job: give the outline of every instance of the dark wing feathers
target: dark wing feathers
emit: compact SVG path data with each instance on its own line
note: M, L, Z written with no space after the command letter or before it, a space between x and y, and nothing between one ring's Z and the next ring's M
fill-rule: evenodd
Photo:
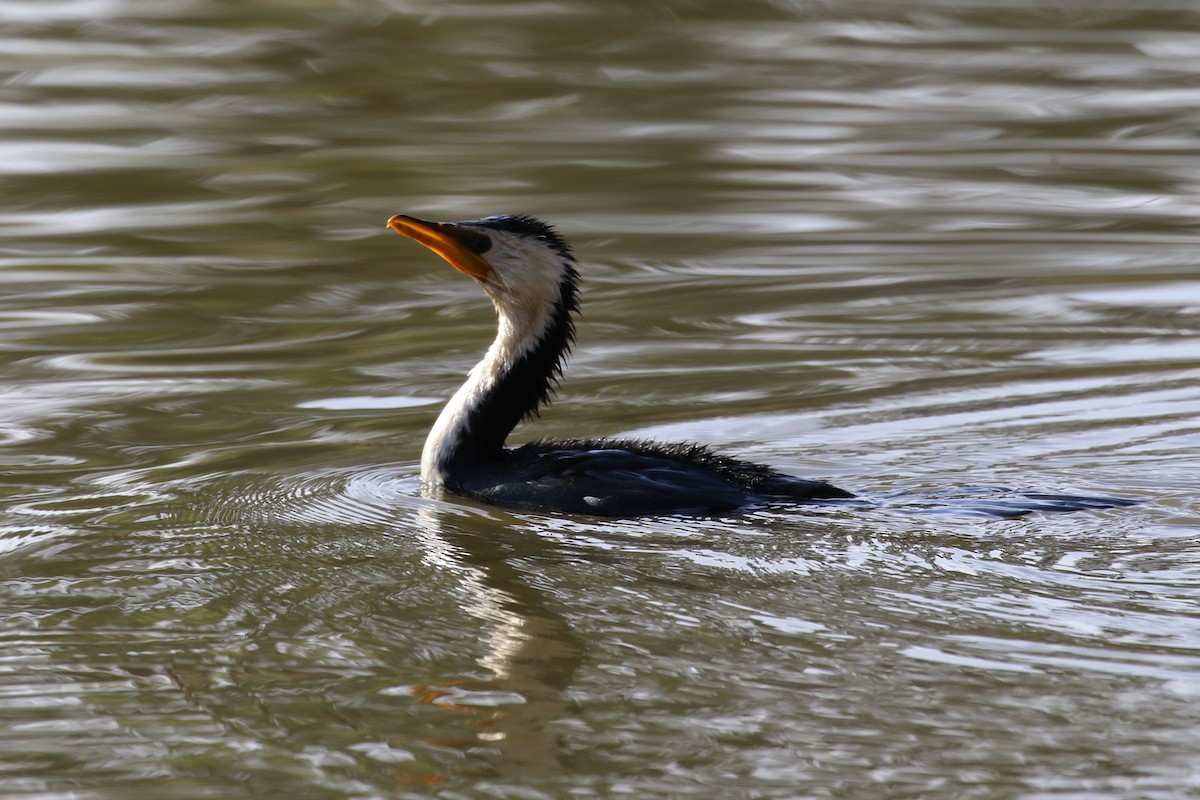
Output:
M745 505L749 498L744 489L712 473L688 470L629 453L601 451L597 459L588 458L592 452L573 454L571 458L549 459L529 470L516 473L507 481L493 482L471 494L485 501L512 508L544 509L551 508L567 512L603 516L636 516L660 514L703 514L727 512Z
M508 451L498 463L453 490L506 508L547 509L602 516L634 516L660 514L719 514L752 504L784 499L792 502L853 496L826 483L788 476L763 466L715 454L706 447L694 444L660 444L638 440L543 440Z
M544 449L549 458L561 458L556 454L577 452L619 454L626 458L633 455L648 459L658 459L676 469L682 467L692 471L703 471L745 488L749 494L769 498L777 497L795 500L851 498L853 494L822 481L806 479L781 473L767 466L716 453L705 445L690 442L676 443L663 443L638 439L573 439L569 440L542 440L519 449Z

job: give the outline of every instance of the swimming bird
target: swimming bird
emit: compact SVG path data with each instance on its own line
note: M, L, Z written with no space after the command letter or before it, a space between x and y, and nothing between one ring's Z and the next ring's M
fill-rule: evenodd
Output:
M575 338L574 318L579 309L577 262L568 244L551 225L530 216L504 215L454 222L432 222L397 214L388 220L387 226L433 251L457 270L475 279L494 305L498 318L497 337L437 418L423 447L420 472L423 485L505 508L622 517L653 515L716 515L758 505L846 501L856 495L824 481L787 475L770 467L724 455L696 443L660 443L637 439L543 439L516 447L506 447L506 438L523 419L537 414L550 398ZM1002 499L971 498L962 510L994 516L1015 516L1035 510L1075 510L1129 503L1115 499L1029 493Z
M475 279L493 303L499 320L496 338L460 388L443 409L426 440L421 459L422 483L502 507L620 517L664 514L717 514L756 504L783 501L797 502L854 497L851 493L823 481L794 477L762 465L719 454L696 443L665 444L635 439L545 439L509 449L504 442L520 421L537 413L550 398L574 339L574 318L579 308L577 263L567 243L549 224L528 216L506 215L456 222L431 222L396 214L387 226L435 252L458 270Z

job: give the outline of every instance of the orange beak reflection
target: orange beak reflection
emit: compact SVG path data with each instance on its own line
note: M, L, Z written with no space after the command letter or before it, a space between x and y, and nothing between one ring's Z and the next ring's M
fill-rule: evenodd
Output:
M404 236L411 239L428 248L451 264L455 269L481 281L485 280L491 266L486 260L471 248L475 235L461 230L452 224L425 221L415 218L398 214L388 219L387 226Z

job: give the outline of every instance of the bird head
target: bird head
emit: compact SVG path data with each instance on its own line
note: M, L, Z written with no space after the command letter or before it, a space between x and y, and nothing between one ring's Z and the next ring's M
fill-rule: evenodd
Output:
M574 284L577 277L570 248L550 225L529 216L505 215L455 222L431 222L404 215L394 215L387 223L388 227L430 249L460 271L476 279L500 309L540 304L560 298L565 281Z

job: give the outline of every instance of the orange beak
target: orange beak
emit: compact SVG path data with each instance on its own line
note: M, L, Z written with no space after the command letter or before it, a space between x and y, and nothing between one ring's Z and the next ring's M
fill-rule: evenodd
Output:
M451 264L455 269L481 281L485 279L492 265L470 247L470 236L452 224L425 221L399 214L388 219L387 226L404 236L428 248Z

